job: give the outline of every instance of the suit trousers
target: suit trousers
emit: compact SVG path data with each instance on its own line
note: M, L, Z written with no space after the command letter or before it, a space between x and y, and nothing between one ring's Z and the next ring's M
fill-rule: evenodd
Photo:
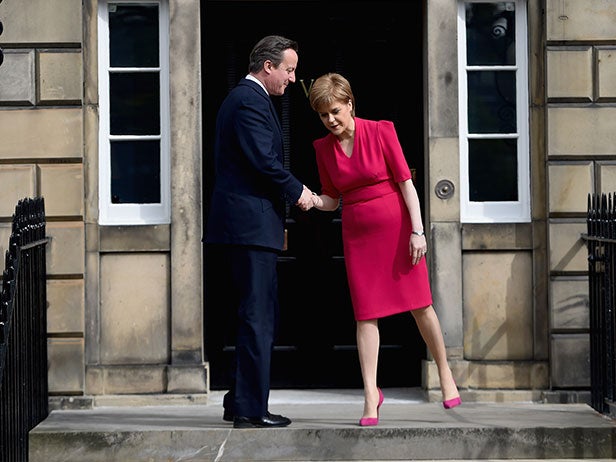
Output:
M233 295L236 302L237 320L234 373L231 382L231 388L224 398L223 407L237 416L254 417L263 417L268 411L268 402L270 390L272 352L279 321L279 309L277 267L277 250L257 247L232 245L225 248L229 253L227 262L230 266Z

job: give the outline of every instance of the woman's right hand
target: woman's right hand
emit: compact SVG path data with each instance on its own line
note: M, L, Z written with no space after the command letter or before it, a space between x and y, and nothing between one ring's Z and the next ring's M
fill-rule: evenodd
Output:
M426 239L425 234L419 235L411 233L409 247L410 256L412 260L412 264L416 265L427 252L427 243Z

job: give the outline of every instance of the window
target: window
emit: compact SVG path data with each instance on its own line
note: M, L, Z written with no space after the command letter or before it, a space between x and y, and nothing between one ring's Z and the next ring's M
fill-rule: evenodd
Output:
M131 1L119 0L101 0L99 6L99 221L103 225L134 225L170 223L170 151L169 144L168 13L166 0Z
M461 221L471 223L530 222L530 183L529 168L527 46L526 7L525 0L505 1L465 0L459 2L458 21L458 42L460 113L460 158Z

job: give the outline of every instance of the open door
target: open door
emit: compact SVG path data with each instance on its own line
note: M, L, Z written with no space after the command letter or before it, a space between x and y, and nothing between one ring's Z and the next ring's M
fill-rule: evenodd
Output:
M325 72L338 71L350 80L356 99L358 116L371 119L388 119L394 122L410 166L415 170L420 200L423 189L423 95L422 46L423 2L383 1L364 2L318 1L303 2L257 1L202 1L202 52L204 143L204 217L212 182L212 156L216 112L227 92L246 74L249 52L258 39L268 34L280 34L299 41L298 81L290 86L284 96L274 98L285 134L286 162L291 171L314 191L321 190L311 141L327 133L318 117L310 108L307 95L312 81ZM290 206L287 213L288 249L279 257L279 285L281 308L280 332L273 358L273 388L361 388L362 384L356 348L355 325L346 278L342 249L339 212L302 211ZM210 383L212 389L225 389L228 385L233 347L232 314L228 303L231 288L218 278L217 268L225 263L217 255L205 250L205 346L211 372ZM379 385L384 386L419 386L421 382L421 360L425 358L426 347L409 313L381 320L381 349L379 363ZM313 282L307 290L299 284L307 278Z

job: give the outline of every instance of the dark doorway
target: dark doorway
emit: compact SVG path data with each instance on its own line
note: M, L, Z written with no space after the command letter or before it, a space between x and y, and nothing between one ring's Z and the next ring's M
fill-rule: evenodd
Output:
M206 217L212 178L212 154L216 113L224 96L246 73L249 50L260 37L271 34L279 34L298 40L299 46L298 81L289 87L284 96L274 98L285 133L286 163L293 173L313 190L320 191L312 141L326 134L325 128L309 106L307 92L312 81L327 71L340 72L350 80L356 99L357 117L393 120L409 164L416 173L418 191L423 205L423 1L201 1L202 34L204 213ZM272 387L277 388L362 388L356 348L355 327L346 279L340 234L340 213L304 212L290 206L287 213L288 248L279 258L281 324L272 364ZM219 278L217 268L225 263L216 254L205 250L205 348L210 367L210 387L214 389L227 389L233 350L233 315L227 305L232 289ZM407 313L380 320L381 348L379 363L379 386L419 386L421 382L421 365L426 349L411 315Z

